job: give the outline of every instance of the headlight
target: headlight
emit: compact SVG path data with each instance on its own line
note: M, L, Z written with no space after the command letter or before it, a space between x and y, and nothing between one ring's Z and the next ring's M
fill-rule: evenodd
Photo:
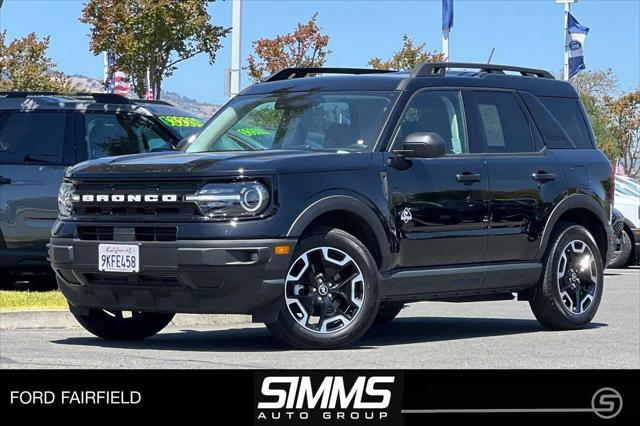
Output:
M72 212L72 197L74 189L74 184L67 182L63 182L59 188L58 201L59 212L61 216L66 217L70 216Z
M269 192L263 184L256 182L236 182L238 183L208 184L202 187L196 194L185 196L185 201L191 201L196 203L202 214L210 218L225 219L244 218L257 216L263 212L269 204Z

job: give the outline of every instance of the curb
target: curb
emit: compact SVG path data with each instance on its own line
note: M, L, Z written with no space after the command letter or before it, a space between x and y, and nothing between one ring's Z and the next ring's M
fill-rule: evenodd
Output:
M33 311L4 311L0 312L0 330L50 329L68 329L81 328L71 313L66 310L49 310ZM219 325L251 323L251 315L211 314L213 315L195 314L177 314L172 321L170 325L180 327L206 325Z

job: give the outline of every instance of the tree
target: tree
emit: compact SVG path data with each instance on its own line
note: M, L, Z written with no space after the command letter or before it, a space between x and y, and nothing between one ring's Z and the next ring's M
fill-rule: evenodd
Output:
M598 102L602 101L605 97L614 95L619 90L619 81L610 68L605 70L582 71L575 75L570 81L581 95L586 95L593 98Z
M637 175L640 171L640 89L634 91L621 96L617 100L606 96L604 103L607 109L607 113L610 132L618 151L619 157L626 174L632 176Z
M436 51L429 52L425 49L426 43L415 46L413 40L405 34L403 37L403 47L398 51L389 59L384 61L377 57L373 58L367 63L375 69L392 70L410 70L414 68L418 65L425 62L435 62L444 61L444 54Z
M8 46L5 42L6 38L6 31L0 33L0 91L66 91L71 90L66 77L62 72L56 70L56 65L47 54L50 40L49 36L42 38L40 41L35 33L31 33L22 38L14 39Z
M201 53L208 53L210 65L215 62L217 50L221 47L220 40L228 34L229 29L213 25L209 22L211 18L207 11L207 6L216 0L89 0L79 21L91 25L90 42L91 51L96 55L111 50L115 52L117 67L129 74L135 91L141 98L145 93L147 69L149 70L151 87L156 98L160 97L163 78L171 76L179 63Z
M600 148L614 165L620 154L619 147L613 136L609 126L609 119L607 109L605 105L597 100L594 96L590 96L585 94L580 94L581 100L589 117L590 122L596 139L598 148Z
M250 79L255 83L261 81L266 77L284 68L293 67L323 67L327 56L332 51L328 50L329 36L321 33L322 28L318 26L317 21L318 13L315 13L306 24L298 23L293 33L277 36L273 39L264 38L253 42L254 55L249 55L247 68Z

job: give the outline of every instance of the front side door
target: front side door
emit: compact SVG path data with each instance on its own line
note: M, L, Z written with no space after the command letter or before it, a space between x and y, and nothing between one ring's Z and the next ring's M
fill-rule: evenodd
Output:
M469 113L475 115L488 167L491 205L486 262L520 262L533 260L540 245L539 237L554 203L566 188L562 167L551 151L544 149L541 138L519 94L509 91L480 90L467 93L471 105Z
M11 249L45 253L45 248L50 236L50 230L58 216L57 196L65 168L75 162L73 139L74 132L73 117L70 113L62 111L4 111L0 119L0 228L5 247Z
M487 241L488 199L488 171L481 156L473 155L476 143L467 130L464 107L461 92L454 90L425 90L414 95L404 112L391 150L401 149L404 138L412 132L429 132L436 133L445 140L446 152L445 157L425 159L393 157L388 172L390 207L395 220L399 236L398 268L414 268L481 263L485 259Z

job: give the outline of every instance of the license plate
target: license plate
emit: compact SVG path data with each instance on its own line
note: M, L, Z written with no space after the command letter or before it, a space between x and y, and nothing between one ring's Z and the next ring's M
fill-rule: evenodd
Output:
M140 268L139 247L135 245L107 244L99 244L98 268L100 271L113 272L121 272L134 273L139 272Z

